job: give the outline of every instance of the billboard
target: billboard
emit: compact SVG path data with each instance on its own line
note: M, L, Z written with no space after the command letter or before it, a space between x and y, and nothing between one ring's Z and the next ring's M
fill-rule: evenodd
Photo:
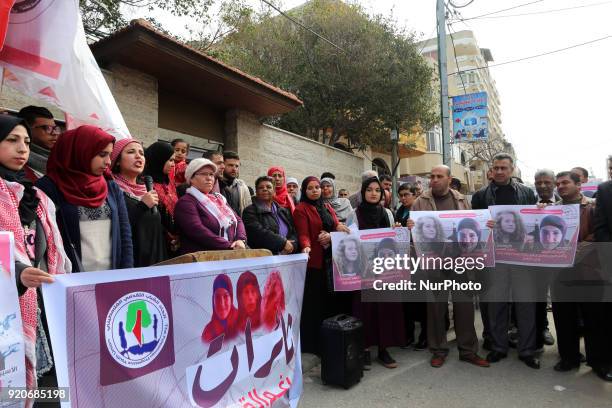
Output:
M488 100L486 92L474 93L452 97L453 139L455 143L465 142L484 141L488 140L489 135L488 128Z

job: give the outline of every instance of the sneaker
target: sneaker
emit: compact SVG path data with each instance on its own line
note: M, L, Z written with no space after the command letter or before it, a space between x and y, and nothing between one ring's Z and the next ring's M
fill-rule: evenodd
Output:
M426 340L420 340L419 342L415 344L414 349L416 351L422 351L427 349L428 348Z
M430 364L431 366L435 368L439 368L444 364L445 360L446 357L442 355L436 355L434 354L431 359Z
M379 351L377 359L381 364L387 368L391 368L389 369L395 368L398 366L396 361L392 358L386 349Z

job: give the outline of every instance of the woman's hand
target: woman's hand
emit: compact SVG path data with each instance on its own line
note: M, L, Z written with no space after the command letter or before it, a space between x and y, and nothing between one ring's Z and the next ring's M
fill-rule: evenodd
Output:
M32 267L28 267L21 272L20 279L23 285L29 288L36 288L40 287L42 283L53 283L54 281L53 276L45 272L40 269Z
M339 223L336 229L336 231L340 232L344 232L350 234L351 232L351 231L345 224L341 223Z
M493 229L495 226L495 221L492 219L491 219L487 221L486 225L488 228Z
M408 218L410 219L407 219L406 225L409 230L410 228L410 230L414 228L415 224L415 223L412 219Z
M284 255L293 253L294 249L293 245L292 245L291 241L287 240L285 245L281 253L282 254Z
M233 250L240 249L245 249L246 247L244 241L240 240L236 240L238 241L234 241L231 245L231 249L235 249Z
M149 208L151 208L157 205L158 205L159 200L157 192L153 190L146 193L141 199L142 202Z
M302 253L308 254L309 255L311 251L311 248L309 247L305 247L304 249L303 247Z
M325 248L329 247L329 246L331 242L331 236L328 232L324 231L321 231L318 237L318 242Z

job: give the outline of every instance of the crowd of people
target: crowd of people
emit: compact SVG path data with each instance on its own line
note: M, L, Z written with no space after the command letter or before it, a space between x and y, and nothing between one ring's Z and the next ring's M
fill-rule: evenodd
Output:
M361 189L352 194L337 186L333 173L301 180L287 176L283 168L276 165L256 180L253 191L239 176L240 156L230 151L205 153L203 157L189 160L189 143L181 139L144 146L138 139L116 139L101 129L88 125L62 132L47 109L28 105L16 116L0 115L0 219L2 230L14 232L16 281L24 325L28 387L54 384L54 369L44 309L38 288L58 274L149 266L182 254L198 251L264 248L276 255L307 253L308 259L301 320L301 351L320 353L319 327L324 319L342 313L358 316L364 324L365 367L371 366L370 347L378 347L377 360L387 368L398 367L388 348L398 346L432 351L431 366L442 367L448 354L449 294L453 301L453 317L460 359L484 368L506 357L510 346L517 347L519 357L528 367L539 368L538 352L555 341L548 329L546 301L481 302L480 309L484 326L482 349L490 350L486 358L480 357L473 299L441 292L427 302L361 302L358 292L334 292L332 279L331 232L396 227L415 227L409 215L414 211L485 209L492 205L551 204L580 204L580 243L612 241L612 181L601 184L595 200L579 192L587 170L579 168L557 174L543 169L535 175L536 192L512 178L514 159L506 154L497 155L491 164L490 183L468 200L461 192L448 167L438 165L431 170L429 187L425 192L419 184L404 183L396 190L401 206L391 209L393 183L390 177L371 171L363 172ZM611 328L609 302L558 302L566 288L558 282L534 282L530 289L551 294L560 360L554 370L567 371L577 368L584 359L603 380L612 381ZM527 267L503 272L503 266L496 268L498 291L511 292L517 301L533 275ZM580 260L568 273L612 266L594 263L591 256L576 256ZM513 222L502 215L491 223L503 225ZM586 357L580 354L580 335L585 337ZM417 338L415 322L421 327ZM589 250L582 244L577 251Z

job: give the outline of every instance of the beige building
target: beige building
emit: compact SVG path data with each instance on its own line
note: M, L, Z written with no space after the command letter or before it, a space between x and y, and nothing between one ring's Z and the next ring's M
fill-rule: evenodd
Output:
M338 186L356 192L360 186L360 174L371 167L371 162L362 155L353 154L262 123L264 117L290 112L303 104L296 96L193 49L156 30L144 20L134 20L127 27L92 45L91 49L103 73L132 136L143 141L146 146L159 140L168 142L176 138L186 139L192 146L191 157L200 157L203 151L236 150L241 158L240 177L251 185L273 165L283 166L289 176L301 179L309 175L319 176L324 171L331 171L337 176ZM64 114L53 107L4 86L0 93L0 107L16 112L25 105L48 106L59 120Z

